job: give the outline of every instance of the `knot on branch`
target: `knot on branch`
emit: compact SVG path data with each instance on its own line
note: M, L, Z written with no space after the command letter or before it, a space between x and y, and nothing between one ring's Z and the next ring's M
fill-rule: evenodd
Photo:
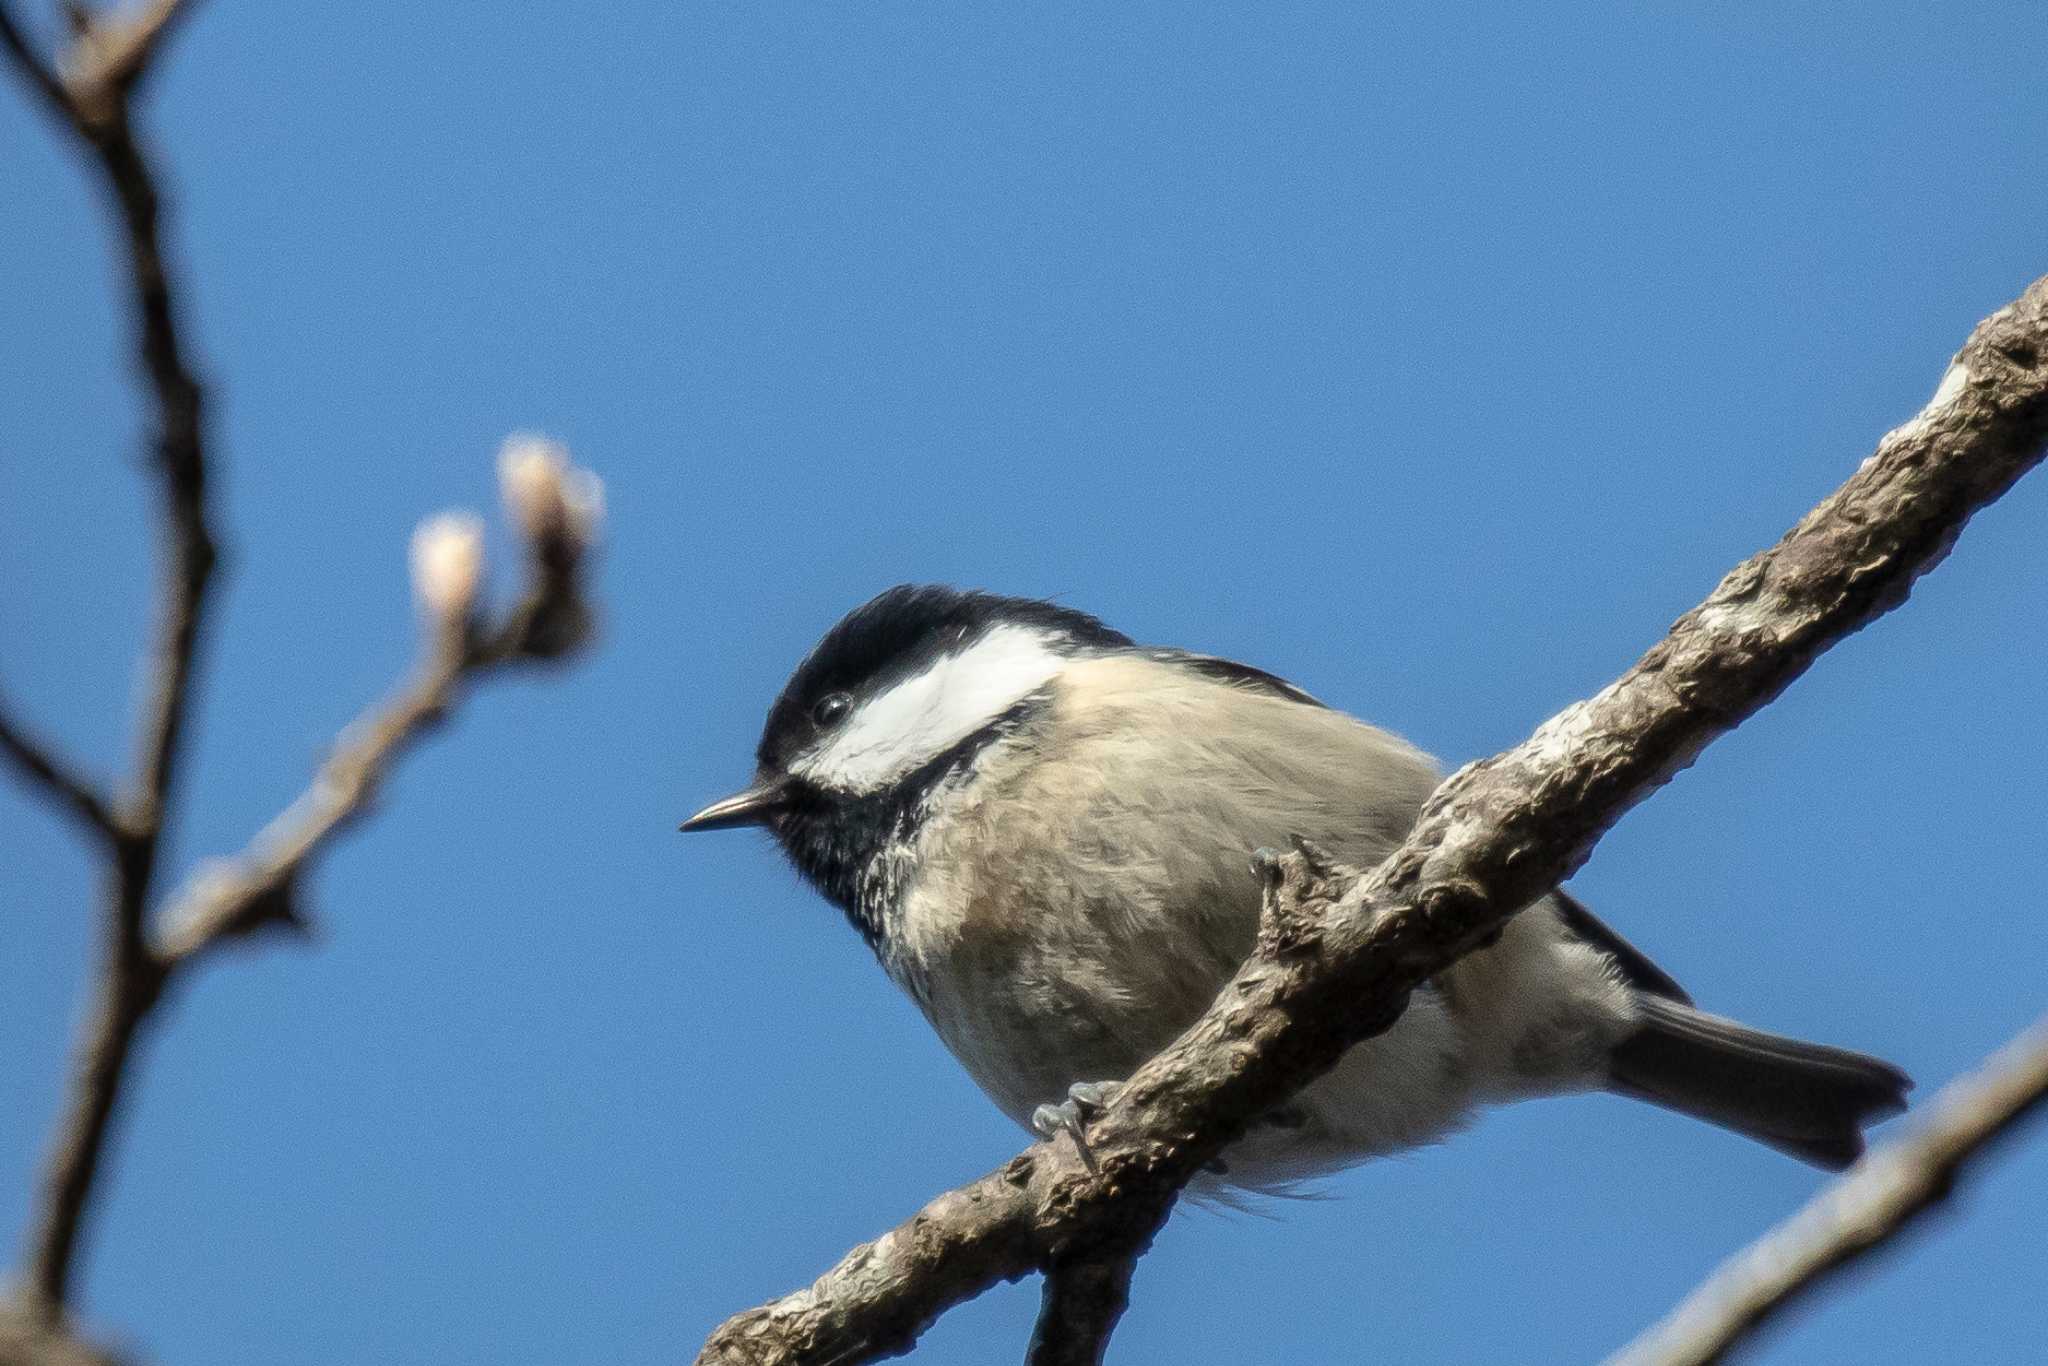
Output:
M1468 929L1488 909L1489 899L1482 886L1469 879L1455 877L1427 888L1417 900L1415 911L1427 938L1455 941L1464 937Z
M1357 878L1358 871L1339 863L1333 855L1299 835L1290 836L1292 851L1284 854L1268 847L1254 851L1250 863L1263 882L1263 897L1255 955L1272 963L1315 953L1320 946L1322 929L1328 909Z

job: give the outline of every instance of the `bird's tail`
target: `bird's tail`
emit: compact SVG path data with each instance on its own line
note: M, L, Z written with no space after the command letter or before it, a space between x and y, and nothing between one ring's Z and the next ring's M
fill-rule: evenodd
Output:
M1608 1088L1724 1127L1823 1168L1837 1171L1851 1164L1864 1150L1863 1127L1903 1110L1911 1080L1897 1068L1875 1057L1765 1033L1654 995L1637 994L1642 1025L1610 1054Z

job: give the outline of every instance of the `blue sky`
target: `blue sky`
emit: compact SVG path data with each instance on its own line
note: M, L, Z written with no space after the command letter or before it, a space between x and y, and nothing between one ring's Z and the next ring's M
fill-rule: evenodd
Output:
M810 1281L848 1247L1013 1153L1022 1137L983 1100L843 924L750 835L682 838L674 822L745 775L759 717L801 651L850 604L907 578L1060 596L1140 637L1245 658L1458 762L1499 749L1620 671L1734 562L1777 536L1926 398L1969 326L2048 267L2041 6L1665 7L1067 6L268 6L213 0L182 35L151 103L200 361L217 384L220 519L232 547L173 862L234 850L300 787L329 737L392 682L413 648L403 551L417 517L492 500L491 453L513 428L558 434L609 482L603 648L572 673L490 687L415 758L312 884L318 942L238 954L191 980L148 1050L83 1278L87 1313L164 1363L674 1361L726 1314ZM1615 830L1572 886L1713 1010L1899 1060L1929 1093L2047 1007L2040 891L2047 484L2038 475L1981 517L1905 608L1849 643ZM1711 1129L1617 1100L1590 1097L1503 1110L1446 1145L1362 1168L1268 1217L1180 1211L1141 1266L1117 1361L1584 1361L1628 1338L1716 1263L1816 1191L1817 1173ZM0 679L21 712L103 773L122 763L151 572L151 519L105 222L91 184L11 83L0 100ZM1770 1339L1766 1362L2020 1361L2048 1330L2039 1229L2048 1219L2048 1140L2016 1143L1942 1225ZM85 963L93 866L54 817L1 786L0 1227L18 1229ZM956 1310L926 1338L925 1362L1018 1360L1038 1295L1026 1282Z

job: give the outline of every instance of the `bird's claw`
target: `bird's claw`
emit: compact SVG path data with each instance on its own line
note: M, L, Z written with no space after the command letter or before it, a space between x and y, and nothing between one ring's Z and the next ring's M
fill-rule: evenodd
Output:
M1092 1168L1093 1162L1086 1134L1088 1122L1112 1103L1122 1084L1115 1082L1078 1082L1070 1086L1067 1100L1058 1105L1042 1104L1032 1113L1031 1126L1042 1138L1053 1140L1064 1132L1072 1138L1084 1162Z

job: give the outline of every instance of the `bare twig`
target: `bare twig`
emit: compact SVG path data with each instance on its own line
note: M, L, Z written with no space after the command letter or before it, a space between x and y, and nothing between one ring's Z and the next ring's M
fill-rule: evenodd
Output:
M1027 1366L1101 1366L1113 1329L1127 1307L1130 1283L1135 1267L1136 1254L1112 1254L1057 1263L1045 1273L1041 1307L1027 1355Z
M181 966L222 942L270 926L296 930L305 926L294 892L298 876L312 855L349 820L361 815L385 773L405 749L443 716L464 669L459 638L451 649L444 644L430 651L411 682L389 703L366 714L348 727L306 791L271 822L236 859L207 862L161 913L155 949L169 968Z
M527 645L540 621L570 616L581 622L587 613L572 559L560 575L538 574L527 595L494 632L479 636L459 612L434 636L413 678L393 700L350 723L306 791L264 829L240 857L206 865L163 913L155 950L168 968L177 968L225 941L270 926L298 929L304 924L292 892L309 859L338 831L364 813L385 775L403 752L443 719L463 683L521 659L543 657Z
M906 1224L851 1252L812 1286L727 1320L702 1348L700 1362L779 1363L869 1360L906 1350L936 1314L996 1282L1055 1264L1069 1247L1143 1246L1187 1180L1260 1115L1399 1016L1407 995L1581 865L1604 830L1722 734L1777 695L1828 647L1903 600L1915 578L1940 561L1969 517L2039 461L2048 432L2048 278L1978 326L1922 412L1885 438L1852 477L1773 547L1738 567L1620 680L1548 721L1522 746L1458 772L1436 791L1401 849L1363 878L1304 849L1272 861L1258 948L1195 1026L1131 1077L1089 1129L1090 1167L1053 1145L1036 1145L985 1178L935 1199Z
M66 124L72 123L73 115L67 93L55 74L36 52L16 23L5 0L0 0L0 47L4 47L18 70L34 92L41 96L52 113Z
M566 549L529 536L530 584L519 604L492 630L481 629L473 607L480 577L480 531L461 518L431 520L421 531L431 555L414 566L430 621L426 650L412 682L391 702L350 726L307 791L265 829L242 855L204 868L161 916L157 934L124 932L109 949L36 1206L24 1308L54 1322L65 1305L76 1246L134 1044L170 981L210 949L268 926L301 927L293 889L309 860L342 827L362 813L391 765L423 732L444 716L464 682L521 660L557 656L580 642L588 619L579 570L590 532ZM542 622L554 622L546 649L531 645ZM453 534L455 561L447 559L448 543L434 539ZM562 622L576 622L579 635L563 635ZM452 534L440 524L445 520L461 524ZM117 877L122 892L137 882ZM562 461L560 476L575 475Z
M350 730L307 794L268 828L239 860L216 865L172 905L154 939L148 921L159 841L175 793L216 551L208 519L204 395L180 340L178 299L160 241L160 196L131 120L130 99L190 0L149 0L127 14L72 8L72 44L56 64L41 60L0 0L0 46L58 119L85 143L117 205L136 305L136 354L154 400L153 462L161 477L168 552L138 734L135 779L114 810L12 725L0 720L0 750L111 839L113 853L91 1006L75 1049L72 1075L35 1198L17 1303L0 1310L0 1351L50 1361L81 1346L70 1335L67 1309L78 1246L136 1043L173 976L224 939L272 924L296 925L293 884L314 852L362 809L397 755L450 706L463 679L517 660L565 656L587 638L589 618L578 575L602 507L597 483L552 446L525 440L507 451L506 499L526 532L529 574L525 597L495 630L484 630L474 608L481 574L481 536L460 519L415 546L415 577L431 621L431 645L414 681L396 701Z
M121 820L139 847L126 866L143 884L134 898L113 898L117 905L138 907L145 902L166 797L172 787L191 692L190 678L205 615L207 589L218 554L207 521L202 387L187 364L178 326L180 307L165 263L159 229L160 197L150 165L137 140L127 99L180 14L190 7L179 0L152 0L133 15L96 15L77 8L73 44L54 68L35 53L4 3L0 3L0 41L27 82L91 151L118 208L136 313L135 351L155 400L154 462L160 470L172 536L139 746L138 775Z
M111 943L102 945L100 966L94 978L92 1003L73 1054L71 1077L38 1184L26 1243L28 1264L21 1291L23 1311L55 1325L64 1319L79 1239L133 1045L144 1022L160 996L165 973L145 944L113 927Z
M144 941L144 921L155 870L157 847L190 702L191 679L216 551L206 522L203 392L183 357L175 295L162 257L157 187L131 123L128 97L180 7L176 0L161 0L131 18L102 19L77 8L72 48L54 68L37 57L4 6L0 6L0 40L25 78L89 148L119 209L136 312L136 351L155 400L154 461L163 477L171 544L141 723L137 777L112 823L117 845L107 896L96 1001L81 1035L62 1125L45 1167L23 1291L30 1310L55 1320L66 1301L78 1232L118 1097L119 1081L137 1030L162 990L163 970Z
M136 903L145 902L164 805L174 782L190 700L192 671L206 616L207 591L218 555L207 517L204 391L187 360L179 329L181 306L167 268L160 233L160 193L131 119L130 96L181 15L192 7L180 0L151 0L132 14L72 10L75 32L70 46L54 67L37 56L1 1L0 39L23 76L89 149L118 208L135 311L137 359L154 398L153 460L162 478L170 541L138 745L137 776L122 819L141 847L129 866L145 883Z
M116 838L119 832L111 813L93 785L63 762L46 746L32 739L0 709L0 753L12 761L31 785L83 822L91 833L97 838Z
M1920 1215L1946 1198L1963 1168L2048 1099L2048 1018L2042 1019L1971 1074L1947 1087L1921 1114L1910 1135L1874 1150L1797 1214L1726 1263L1660 1323L1611 1359L1609 1366L1699 1366L1720 1360L1768 1321L1856 1261L1895 1238Z
M154 843L175 778L192 697L191 679L217 554L208 523L202 387L187 364L178 326L180 310L159 235L160 195L129 118L128 94L180 6L173 0L153 5L134 21L89 22L77 40L67 82L80 132L95 149L117 201L127 238L131 280L138 316L137 353L156 400L158 430L154 442L171 542L148 675L151 681L140 732L132 821L142 838ZM153 862L145 856L139 869L146 882Z

